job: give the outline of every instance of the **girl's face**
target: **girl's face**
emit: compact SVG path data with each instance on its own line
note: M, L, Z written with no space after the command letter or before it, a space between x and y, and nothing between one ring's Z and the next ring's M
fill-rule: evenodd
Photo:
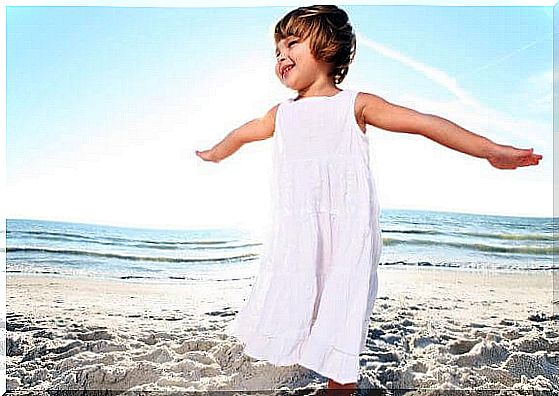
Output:
M276 58L275 73L279 80L287 87L296 90L306 89L318 80L326 77L330 66L324 62L316 60L312 54L309 45L309 37L304 41L293 35L279 41L276 47Z

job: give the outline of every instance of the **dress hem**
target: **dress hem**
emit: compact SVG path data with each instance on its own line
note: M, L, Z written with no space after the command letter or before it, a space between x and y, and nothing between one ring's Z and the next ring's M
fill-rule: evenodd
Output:
M255 359L266 361L276 366L289 366L297 364L311 370L324 377L329 378L341 384L354 383L358 382L359 362L359 356L338 350L333 346L323 342L315 336L312 342L308 342L308 338L288 338L262 334L253 330L246 332L240 330L235 319L233 323L227 326L226 333L241 341L244 354Z

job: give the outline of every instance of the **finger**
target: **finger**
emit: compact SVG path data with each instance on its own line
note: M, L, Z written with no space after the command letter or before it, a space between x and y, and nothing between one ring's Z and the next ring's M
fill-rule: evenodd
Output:
M522 154L520 155L525 156L531 156L533 153L533 149L521 149Z
M527 166L538 165L538 161L529 161L531 162L523 163L519 166Z

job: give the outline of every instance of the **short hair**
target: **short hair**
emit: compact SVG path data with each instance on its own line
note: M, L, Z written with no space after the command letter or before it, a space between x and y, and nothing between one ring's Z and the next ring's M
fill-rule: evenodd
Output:
M356 38L346 12L334 5L313 5L315 6L300 7L287 13L275 26L274 37L276 43L290 36L296 36L304 40L310 37L310 46L311 52L316 59L334 65L329 74L334 80L335 85L341 83L347 74L349 65L354 59L356 47Z

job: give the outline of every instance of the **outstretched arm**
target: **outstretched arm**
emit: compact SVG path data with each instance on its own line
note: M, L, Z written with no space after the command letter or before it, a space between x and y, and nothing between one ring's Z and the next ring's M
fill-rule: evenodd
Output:
M520 149L510 146L498 144L484 137L471 132L448 120L435 115L422 113L409 108L393 104L376 95L360 93L362 106L362 116L367 124L390 131L420 134L447 147L475 157L487 159L492 166L501 169L514 169L520 166L537 165L542 156L533 153L533 149Z
M200 151L196 150L195 153L201 158L206 161L219 162L233 154L243 145L250 142L270 138L273 134L275 127L275 115L279 105L276 105L267 112L263 117L251 120L231 132L221 141L208 150Z

